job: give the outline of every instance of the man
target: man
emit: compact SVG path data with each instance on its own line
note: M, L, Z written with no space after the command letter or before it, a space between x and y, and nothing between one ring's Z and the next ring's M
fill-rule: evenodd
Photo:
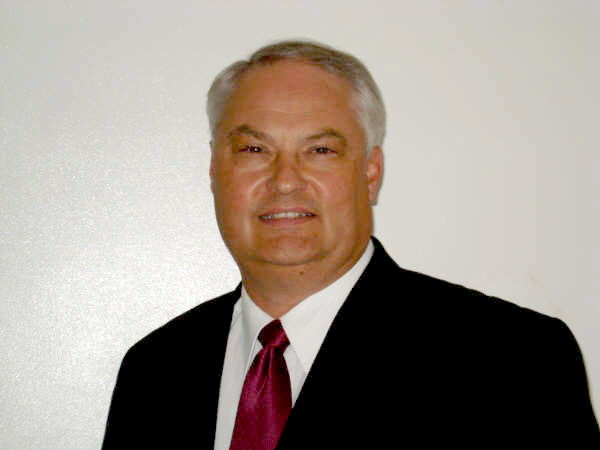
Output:
M398 268L372 234L371 204L375 202L383 171L382 149L385 115L380 93L365 67L353 57L325 47L303 42L283 42L259 50L246 62L235 63L218 76L208 94L208 111L212 134L210 175L220 231L242 274L242 284L235 291L201 305L166 324L135 345L125 356L114 392L104 444L105 448L295 448L388 448L404 446L426 447L452 443L470 447L545 445L599 446L600 436L590 403L584 366L576 342L562 322L467 289Z

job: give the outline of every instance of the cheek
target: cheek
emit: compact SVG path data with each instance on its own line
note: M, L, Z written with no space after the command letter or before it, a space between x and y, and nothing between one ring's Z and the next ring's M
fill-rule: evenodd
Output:
M225 171L218 174L216 179L218 180L216 192L216 197L218 197L224 214L228 214L246 212L252 210L252 206L258 197L260 182L257 177L246 174L233 171Z
M355 171L350 171L322 177L318 187L321 192L323 201L323 206L327 208L329 215L346 219L352 218L355 214L356 208L360 203L362 186L356 184L361 182Z

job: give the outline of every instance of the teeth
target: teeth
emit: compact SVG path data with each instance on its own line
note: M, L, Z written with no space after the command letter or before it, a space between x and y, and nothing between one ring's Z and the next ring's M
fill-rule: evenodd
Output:
M279 213L269 214L261 216L261 218L266 220L287 219L294 219L296 218L312 216L313 215L309 213L295 212L281 212Z

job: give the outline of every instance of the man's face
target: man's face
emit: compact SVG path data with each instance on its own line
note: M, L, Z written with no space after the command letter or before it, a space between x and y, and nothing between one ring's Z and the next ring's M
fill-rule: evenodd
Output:
M296 269L299 275L309 268L320 270L325 276L339 277L355 263L368 243L372 231L371 202L375 200L382 172L381 149L375 148L367 160L364 144L366 138L351 104L353 90L346 81L315 66L301 62L288 60L251 69L241 79L226 107L216 140L212 144L211 178L217 218L222 235L243 273L274 268Z

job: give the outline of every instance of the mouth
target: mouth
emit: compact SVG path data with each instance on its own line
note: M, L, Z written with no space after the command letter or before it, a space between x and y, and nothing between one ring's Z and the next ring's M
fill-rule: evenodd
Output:
M266 222L274 222L278 221L282 222L299 221L305 219L309 219L317 216L309 211L302 209L295 209L293 210L280 210L270 211L266 213L258 216L260 220Z

